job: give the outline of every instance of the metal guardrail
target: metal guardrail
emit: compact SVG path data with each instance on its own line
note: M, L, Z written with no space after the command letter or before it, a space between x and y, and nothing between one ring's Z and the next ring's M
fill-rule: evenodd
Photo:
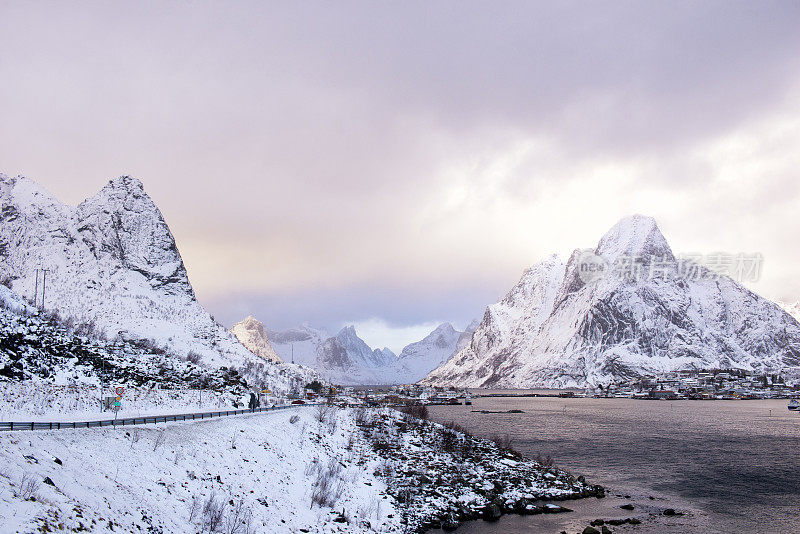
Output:
M181 414L134 417L89 421L57 422L0 422L0 431L33 430L52 430L86 428L110 426L129 426L133 425L179 421L188 421L200 419L207 419L237 415L266 412L296 407L304 405L281 405L283 406L264 407L252 409L230 410Z

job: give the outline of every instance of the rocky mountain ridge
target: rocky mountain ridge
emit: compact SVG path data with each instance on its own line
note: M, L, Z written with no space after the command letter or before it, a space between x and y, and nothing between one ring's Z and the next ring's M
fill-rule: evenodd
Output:
M266 361L250 352L229 332L214 320L196 299L174 238L161 212L146 193L140 181L127 176L112 180L96 194L74 207L63 204L35 182L23 177L13 178L0 174L0 274L14 292L44 305L45 310L79 323L92 324L94 330L109 338L138 342L146 341L182 358L190 357L206 368L234 367L241 368ZM276 390L288 388L291 382L313 374L296 367L276 365L269 361L260 375Z
M319 372L321 376L334 383L346 385L375 385L415 383L453 354L459 343L463 344L467 342L471 333L457 331L450 323L443 323L420 341L407 345L400 354L396 355L388 348L372 349L358 335L354 326L343 327L335 336L329 336L325 330L317 329L307 324L285 331L268 331L267 334L275 351L286 361L294 360Z
M753 293L726 275L719 275L701 265L690 265L693 276L685 276L686 266L676 258L653 218L634 215L617 223L591 251L576 250L566 264L554 255L527 270L503 300L488 307L469 345L423 379L426 384L471 387L585 387L646 374L654 374L683 369L736 368L762 373L796 369L800 363L800 324L777 305Z

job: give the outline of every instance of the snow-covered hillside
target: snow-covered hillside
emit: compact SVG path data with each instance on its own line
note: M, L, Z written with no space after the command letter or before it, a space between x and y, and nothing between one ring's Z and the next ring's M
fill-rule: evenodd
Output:
M87 324L107 337L165 348L169 353L190 358L209 368L226 367L251 368L265 362L250 352L229 332L215 321L196 300L174 239L161 213L136 179L124 176L111 181L98 193L75 207L63 204L34 182L23 177L13 178L0 174L0 276L7 279L16 293L41 302L44 295L45 308L77 323ZM275 389L287 388L291 378L310 373L293 367L276 367L270 361L259 374Z
M377 475L381 462L362 443L352 417L339 417L323 424L315 420L312 408L299 408L261 415L246 415L207 421L110 430L102 429L31 433L6 433L0 437L0 522L3 532L58 532L60 523L69 531L197 533L201 532L237 532L241 534L277 532L400 532L399 517L394 501L382 499L387 486ZM318 486L325 477L332 486L328 492ZM345 510L348 516L343 525L334 521ZM24 482L30 479L35 485L27 496Z
M243 391L246 385L233 369L208 369L170 353L157 345L132 339L107 340L97 336L89 324L75 324L32 308L18 308L13 303L22 304L22 299L0 285L0 380L23 380L63 386L96 385L102 382L139 386L184 387L188 386L224 389L232 392Z
M279 363L284 362L272 348L263 324L251 316L249 316L233 326L230 330L244 346L254 354L264 359Z
M489 306L469 345L424 379L423 383L477 387L563 387L605 384L620 378L692 368L736 368L773 373L800 365L800 324L777 305L754 294L727 276L717 276L701 265L689 264L696 276L684 276L687 265L678 261L652 218L635 216L621 220L603 237L588 259L609 266L617 266L634 257L643 273L655 272L657 276L630 276L609 267L601 277L587 270L587 251L576 250L566 265L554 255L531 268L501 302Z
M353 326L344 327L334 336L328 336L327 332L305 324L297 328L284 331L269 331L267 334L275 351L286 361L294 360L312 368L333 383L348 385L369 385L415 383L453 355L459 343L467 344L472 331L460 332L445 322L420 341L407 345L398 357L388 348L372 349L360 338Z

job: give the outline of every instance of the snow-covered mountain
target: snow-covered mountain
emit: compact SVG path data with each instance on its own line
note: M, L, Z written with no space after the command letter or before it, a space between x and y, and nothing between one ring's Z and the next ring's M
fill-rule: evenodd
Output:
M274 350L271 345L266 332L262 323L251 316L249 316L233 326L230 330L243 345L252 353L262 358L278 363L282 363L283 361Z
M45 308L77 322L88 323L108 336L129 340L151 340L154 345L167 348L170 353L196 360L206 367L241 367L265 362L249 351L229 332L215 321L196 299L174 239L161 213L136 179L126 176L112 180L99 192L75 207L64 205L36 183L23 177L13 178L0 174L0 276L10 279L10 286L16 293L41 302L44 291ZM294 367L273 365L270 361L260 372L275 389L286 389L291 381L308 372ZM46 270L46 287L43 292L44 280L42 270Z
M346 385L415 383L453 355L459 343L466 346L473 330L466 332L456 331L449 322L440 325L424 339L406 346L398 357L389 348L373 349L358 336L353 326L344 327L334 336L329 336L327 332L305 324L297 328L284 331L268 331L267 334L275 351L286 361L294 360L310 367L331 382Z
M396 383L415 383L427 375L431 371L449 359L453 354L459 342L466 333L457 331L450 323L443 323L420 341L407 345L401 352L397 359L391 366L391 371Z
M451 356L460 351L464 349L470 342L474 333L477 329L480 324L480 319L474 319L466 328L464 332L461 333L458 339L454 350Z
M329 336L326 331L304 324L299 327L284 331L268 331L267 333L277 354L286 361L294 361L312 368L324 378L332 383L349 385L372 384L386 384L395 383L390 366L398 357L388 348L372 349L358 336L353 326L344 327L334 336Z
M472 387L563 387L605 384L621 378L693 368L737 368L771 373L800 366L800 324L776 304L756 295L727 276L716 276L702 265L688 264L695 276L685 276L687 264L677 260L653 219L637 215L621 220L601 240L592 252L576 250L566 264L553 255L528 270L502 301L488 307L469 345L425 378L423 383L440 385L451 384ZM638 272L622 269L631 258L637 258Z
M330 336L326 330L315 328L309 324L305 323L298 327L283 331L267 330L267 335L274 350L285 362L293 362L311 367L316 366L317 353L322 345Z

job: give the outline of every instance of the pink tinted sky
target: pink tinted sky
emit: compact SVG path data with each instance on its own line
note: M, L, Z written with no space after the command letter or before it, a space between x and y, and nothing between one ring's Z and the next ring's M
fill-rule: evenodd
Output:
M284 328L305 320L333 329L349 321L363 325L371 343L396 347L443 319L463 326L511 287L523 269L554 251L566 257L573 248L592 246L617 219L635 212L655 216L676 252L761 252L765 258L763 277L751 287L773 299L800 300L796 231L800 216L800 3L788 2L398 2L214 2L122 3L4 2L0 7L0 172L27 175L70 203L77 203L115 176L129 173L141 179L172 227L200 300L228 324L251 312L273 328Z

